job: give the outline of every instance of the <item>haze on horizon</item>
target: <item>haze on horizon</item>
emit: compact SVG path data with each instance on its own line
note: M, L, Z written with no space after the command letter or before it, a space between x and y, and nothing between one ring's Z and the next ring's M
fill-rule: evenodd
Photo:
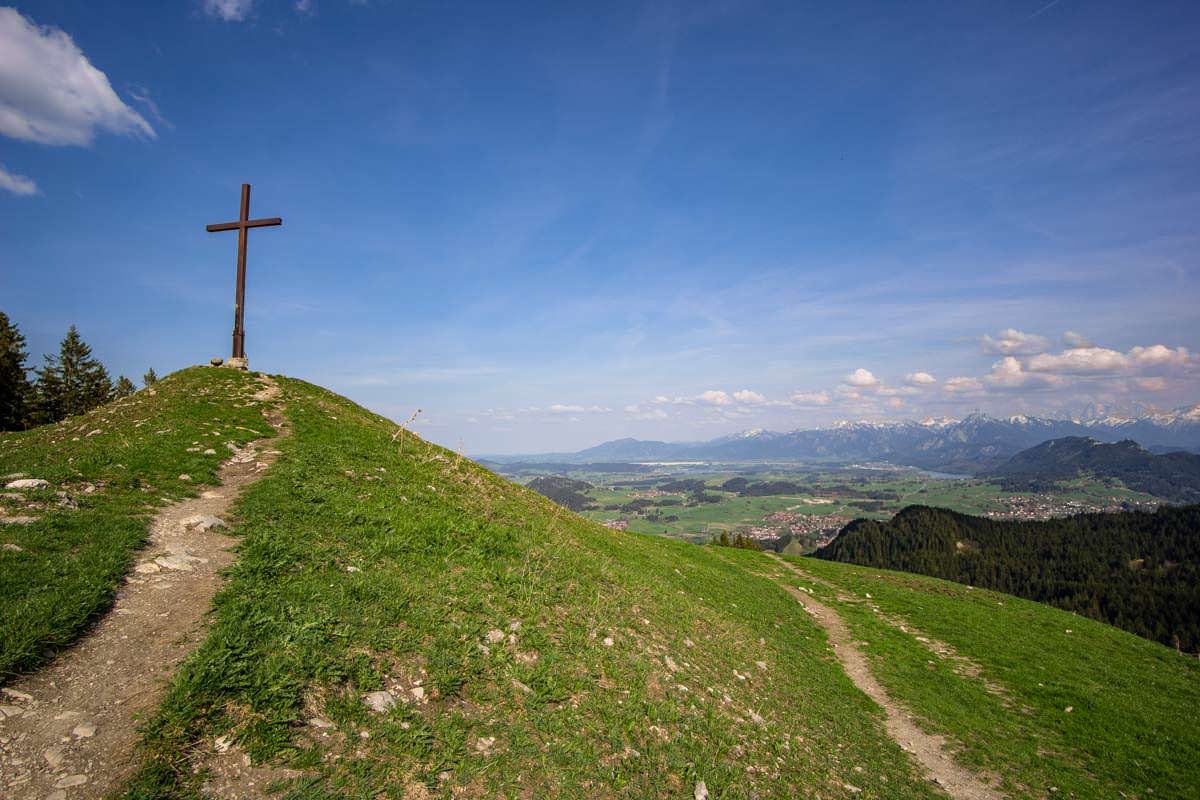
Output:
M416 429L429 439L474 453L567 451L620 437L696 441L750 428L789 430L850 418L915 418L985 412L1072 416L1091 406L1172 408L1200 401L1200 181L1200 8L1193 3L1050 2L801 4L756 2L475 5L438 8L372 0L219 0L113 5L68 0L0 6L0 306L24 331L35 365L73 322L114 375L169 371L227 353L233 290L233 237L206 235L203 225L235 217L239 183L254 184L253 214L284 217L284 228L251 234L246 340L252 367L318 382L398 421L423 408Z

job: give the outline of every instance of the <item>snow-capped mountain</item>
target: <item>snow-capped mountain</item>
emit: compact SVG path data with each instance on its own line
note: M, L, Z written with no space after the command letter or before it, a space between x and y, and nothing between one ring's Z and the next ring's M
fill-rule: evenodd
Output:
M569 455L570 461L765 460L874 460L951 471L976 472L993 467L1021 451L1051 439L1072 436L1087 436L1106 443L1130 439L1149 449L1162 450L1174 448L1200 450L1200 404L1171 411L1138 408L1136 417L1097 407L1089 418L1063 420L1020 415L997 417L975 412L961 419L931 418L919 421L841 421L827 428L776 432L754 429L704 442L674 443L628 439L616 440Z

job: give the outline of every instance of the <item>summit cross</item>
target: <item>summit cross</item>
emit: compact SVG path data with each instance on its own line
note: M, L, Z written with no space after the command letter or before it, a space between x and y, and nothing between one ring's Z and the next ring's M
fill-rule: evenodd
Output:
M235 315L232 344L232 359L239 359L243 366L246 358L244 344L244 312L246 265L246 257L249 228L276 226L282 225L282 218L278 217L249 220L250 184L242 184L240 214L239 220L225 223L210 224L205 227L208 232L216 232L238 230L238 244Z

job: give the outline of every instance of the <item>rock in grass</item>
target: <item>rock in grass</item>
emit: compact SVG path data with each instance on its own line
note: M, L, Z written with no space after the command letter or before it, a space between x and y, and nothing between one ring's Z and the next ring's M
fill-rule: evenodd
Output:
M50 485L48 481L41 479L25 478L11 481L5 485L7 489L31 490L48 488Z
M16 552L23 552L23 548L18 545L14 543L5 543L0 547L3 551Z
M708 800L709 794L707 787L704 781L698 781L695 785L693 795L694 800Z
M378 713L385 713L396 705L396 698L391 692L385 691L375 691L363 695L362 702L372 710Z

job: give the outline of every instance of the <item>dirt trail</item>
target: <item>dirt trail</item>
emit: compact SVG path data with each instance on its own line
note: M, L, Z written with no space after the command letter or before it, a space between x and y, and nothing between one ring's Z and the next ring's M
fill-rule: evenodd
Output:
M24 800L71 800L102 797L117 788L133 773L137 726L157 708L178 665L205 636L205 625L212 598L221 585L220 570L232 563L234 539L222 533L223 516L244 487L256 481L279 454L272 446L290 430L275 403L281 392L268 376L258 377L263 386L254 399L269 404L263 413L278 434L236 450L219 471L220 485L197 497L162 508L151 524L148 546L138 554L138 564L118 591L113 609L79 642L44 669L4 687L0 701L0 796Z
M904 709L892 699L871 672L866 657L857 646L848 628L835 611L794 586L786 586L787 590L794 596L824 629L844 669L855 685L886 711L885 727L890 737L915 758L924 773L956 800L1003 800L1005 795L970 771L958 765L952 758L948 740L944 737L924 732ZM792 564L772 555L775 560L790 571L808 581L817 580Z

